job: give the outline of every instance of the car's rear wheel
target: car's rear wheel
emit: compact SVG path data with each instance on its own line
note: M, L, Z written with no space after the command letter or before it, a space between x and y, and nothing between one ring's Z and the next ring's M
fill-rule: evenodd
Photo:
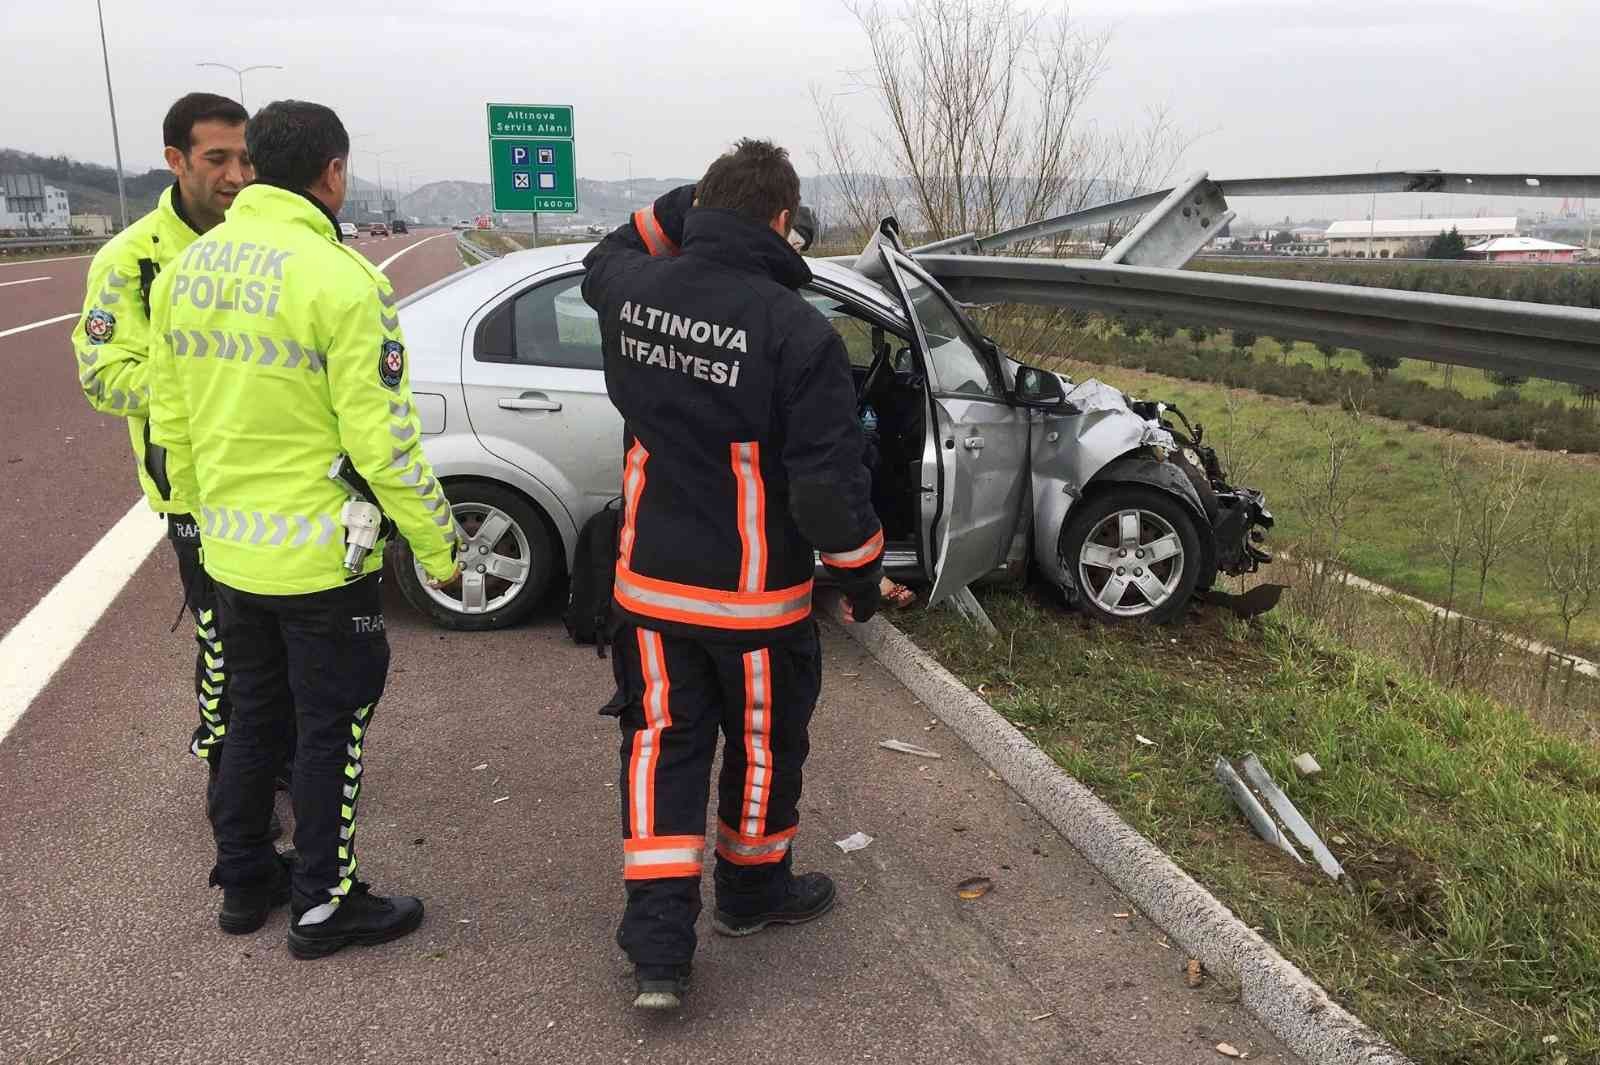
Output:
M460 586L448 592L430 587L410 551L402 544L394 565L398 584L408 602L444 628L472 631L506 628L525 619L546 597L559 566L555 539L539 509L511 489L481 481L456 482L446 487L456 519L467 537L461 557L465 568Z
M1177 617L1192 597L1203 562L1196 518L1181 502L1157 490L1133 485L1117 485L1104 490L1073 510L1061 533L1060 546L1062 562L1078 585L1078 603L1091 614L1107 621L1144 621L1162 623Z

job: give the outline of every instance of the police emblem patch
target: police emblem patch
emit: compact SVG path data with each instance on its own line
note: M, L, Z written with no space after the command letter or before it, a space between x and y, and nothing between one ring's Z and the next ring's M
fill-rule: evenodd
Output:
M89 313L84 324L85 332L90 342L97 345L106 343L112 339L115 329L115 318L113 314L102 309L97 308Z
M388 339L383 341L380 348L379 369L379 376L381 383L392 389L397 388L402 379L404 370L404 347L399 341Z

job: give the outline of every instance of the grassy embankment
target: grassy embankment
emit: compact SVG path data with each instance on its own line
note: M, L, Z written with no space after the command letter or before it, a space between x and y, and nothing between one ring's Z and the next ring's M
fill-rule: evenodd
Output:
M896 620L1079 780L1085 783L1343 1003L1420 1062L1542 1065L1600 1061L1600 756L1593 749L1540 732L1527 718L1481 697L1446 692L1397 665L1342 648L1297 615L1281 612L1254 626L1206 612L1182 628L1100 627L1041 603L1030 593L1004 590L983 596L1001 636L987 648L952 611L913 612ZM1351 895L1256 840L1211 775L1215 756L1256 752L1344 863L1356 891ZM1313 751L1325 772L1313 781L1296 780L1289 763L1301 751Z

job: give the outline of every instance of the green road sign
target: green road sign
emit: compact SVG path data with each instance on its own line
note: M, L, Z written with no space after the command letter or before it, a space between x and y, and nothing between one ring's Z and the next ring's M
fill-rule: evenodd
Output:
M492 209L497 212L574 213L578 210L572 107L568 106L487 105L492 182Z

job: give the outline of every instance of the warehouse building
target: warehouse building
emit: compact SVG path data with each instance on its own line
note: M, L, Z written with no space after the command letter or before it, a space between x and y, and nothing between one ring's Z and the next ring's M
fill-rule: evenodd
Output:
M1417 249L1440 234L1456 229L1469 244L1517 235L1518 221L1515 217L1481 218L1392 219L1337 221L1331 224L1326 233L1329 255L1333 257L1362 258L1384 258L1407 257L1416 253Z
M1501 237L1466 247L1465 253L1468 257L1494 262L1562 263L1573 263L1581 249L1577 246L1529 237Z
M21 234L68 233L70 228L70 212L67 194L64 190L45 184L39 175L0 175L0 233Z

